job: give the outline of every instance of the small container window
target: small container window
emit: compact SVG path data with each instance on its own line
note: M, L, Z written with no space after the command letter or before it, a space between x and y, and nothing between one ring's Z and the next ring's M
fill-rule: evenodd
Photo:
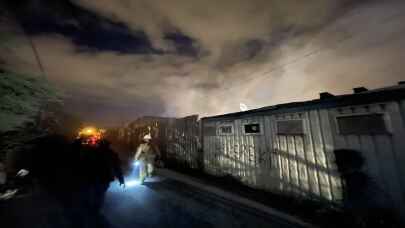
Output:
M361 115L345 116L337 117L337 121L339 132L340 134L347 135L351 134L358 135L382 134L389 134L383 114L365 114Z
M231 125L221 125L223 126L219 126L219 134L222 135L229 135L233 134L233 126Z
M244 125L244 130L245 134L260 134L261 132L260 124L256 123L252 124L248 124Z
M278 134L285 135L300 135L304 134L303 121L301 120L283 120L281 121L277 121L277 128Z

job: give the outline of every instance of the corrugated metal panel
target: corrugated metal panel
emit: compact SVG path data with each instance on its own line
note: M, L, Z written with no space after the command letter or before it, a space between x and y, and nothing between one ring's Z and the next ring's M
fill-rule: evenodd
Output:
M399 184L401 189L401 194L405 204L405 167L402 162L405 162L405 141L404 143L405 135L405 110L404 101L400 102L394 102L387 106L387 112L391 113L390 118L391 123L396 123L390 125L393 132L392 139L394 154L397 170L399 180ZM405 205L402 204L402 209L405 214Z
M342 182L335 163L334 150L339 149L351 149L361 152L366 160L364 170L382 189L382 194L388 194L393 204L402 211L404 211L405 187L405 152L405 101L380 104L373 104L315 110L305 111L297 113L279 113L275 115L245 117L240 119L230 120L234 127L234 135L224 135L204 136L204 162L206 171L215 175L232 175L248 185L258 188L264 188L270 191L279 192L304 197L313 197L330 201L342 201ZM388 128L391 134L360 134L344 135L339 133L336 116L382 113L387 120ZM280 120L296 120L296 118L303 121L304 134L289 135L285 134L278 134L276 123ZM252 122L259 122L262 126L261 134L255 135L246 135L243 131L243 125ZM221 121L213 119L205 119L205 123L217 128Z
M199 159L200 159L198 147L199 133L199 126L197 121L198 117L196 116L192 116L179 119L171 120L168 124L166 130L167 146L166 144L167 157L167 161L170 162L176 163L176 165L182 165L191 168L199 168Z
M329 175L328 175L331 192L331 199L334 201L342 201L343 197L342 181L335 162L334 149L334 123L332 119L328 110L319 110L320 123L321 129L320 127L322 137L323 139L326 162Z
M251 118L233 121L217 122L208 122L204 123L204 128L207 126L213 127L214 123L217 128L222 125L227 124L227 125L231 124L234 129L233 134L218 134L215 136L208 136L204 135L204 146L205 168L207 172L216 174L217 175L230 175L251 186L261 186L266 184L266 180L264 182L262 173L264 168L267 167L264 121L263 117L257 117L255 118ZM250 123L259 123L261 127L261 132L258 134L244 134L244 125ZM213 147L212 145L216 144L219 146Z
M216 171L216 167L217 167L215 154L216 154L217 143L216 130L214 135L211 134L207 135L203 134L203 138L204 158L204 169L207 173L215 175L218 175ZM216 129L216 122L209 122L207 121L203 123L204 129L207 128L212 128Z
M310 111L309 115L310 117L311 133L313 141L314 148L313 146L314 152L316 165L318 174L318 178L320 189L320 196L329 200L332 200L331 189L329 178L329 171L326 159L323 141L323 137L321 129L319 113L316 109L315 111Z
M381 190L379 193L383 195L388 195L392 202L387 202L387 205L393 204L404 213L404 174L403 162L405 162L404 152L405 150L405 144L404 140L405 136L403 115L404 111L403 101L397 102L374 104L333 109L330 112L332 116L367 114L382 113L387 119L387 124L391 134L380 134L342 135L335 129L332 131L336 132L334 141L336 148L352 149L361 152L366 161L365 168L366 173L376 182Z
M208 172L217 175L232 175L250 186L300 196L323 198L329 200L340 199L341 195L340 179L336 173L336 167L328 165L333 156L325 156L325 137L328 141L329 154L332 150L331 141L331 134L323 137L320 125L321 118L319 112L315 111L311 113L300 113L263 117L254 117L235 120L230 122L234 127L234 135L204 136L204 145L205 167ZM292 120L295 119L302 119L305 130L305 135L281 135L277 133L276 122L280 120ZM245 134L243 125L250 123L261 123L261 134ZM224 122L206 121L208 125L220 126ZM213 148L213 143L219 143L220 147Z
M395 143L400 145L397 149L400 155L398 161L397 161L401 168L401 173L400 178L401 176L402 189L402 193L404 200L405 198L405 167L401 164L405 164L405 152L404 154L405 148L404 150L405 145L405 141L403 140L405 137L405 100L403 100L397 103L398 107L398 113L400 117L400 123L396 124L394 130L397 130L398 134L396 138ZM402 210L405 211L405 209Z
M277 121L295 120L302 120L304 127L304 135L287 135L283 133L283 135L277 134L277 128L273 127L273 144L274 152L276 157L273 169L278 169L280 181L280 191L298 196L303 196L321 198L328 200L335 200L333 192L337 195L341 194L339 188L339 178L336 172L336 167L329 165L331 157L332 149L330 142L331 135L323 135L325 129L321 129L321 120L328 120L324 117L321 117L321 113L315 110L310 112L279 114L275 118L271 118L270 124L275 125ZM325 141L329 143L327 147ZM332 179L334 182L332 185Z

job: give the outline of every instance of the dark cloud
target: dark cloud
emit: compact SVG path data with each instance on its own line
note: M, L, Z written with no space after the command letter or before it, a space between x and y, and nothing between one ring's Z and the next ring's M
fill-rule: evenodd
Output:
M170 42L174 45L175 48L177 53L181 55L186 55L196 57L200 54L199 52L198 45L195 40L194 40L189 37L184 35L179 32L172 32L164 35L164 39Z
M344 8L348 2L356 2L348 0L312 0L303 2L292 0L277 1L257 0L252 1L236 0L229 0L217 1L211 0L201 1L177 0L171 1L153 0L149 1L137 0L110 1L106 0L75 0L74 3L105 16L125 23L134 30L142 29L152 41L154 47L163 48L171 48L164 38L166 33L174 29L196 40L205 51L217 56L222 52L224 47L234 43L233 48L238 48L247 41L258 39L271 40L275 33L286 28L293 28L303 30L321 26Z
M47 1L30 0L12 4L15 10L18 20L22 27L28 35L60 34L72 40L73 43L78 46L78 50L83 51L112 51L121 53L136 54L164 54L168 51L181 55L188 55L197 56L197 51L193 45L193 40L183 34L173 32L165 35L165 39L171 42L174 48L173 50L162 50L152 47L150 40L143 30L130 30L126 24L98 15L95 13L77 6L66 0L51 1Z

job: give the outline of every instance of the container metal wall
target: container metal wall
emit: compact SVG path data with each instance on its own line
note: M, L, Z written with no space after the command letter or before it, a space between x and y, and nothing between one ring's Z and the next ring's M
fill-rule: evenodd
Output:
M191 116L183 118L179 119L170 120L166 129L166 137L167 141L166 148L166 156L167 162L172 163L176 165L184 166L190 168L199 168L199 160L200 160L198 144L199 144L199 133L198 116Z
M381 190L377 194L387 195L391 202L387 202L404 214L405 158L405 101L396 101L392 102L325 109L317 109L293 113L287 113L269 114L261 116L248 116L237 118L205 119L203 124L204 158L205 171L215 175L231 175L249 186L299 197L312 198L335 202L339 202L343 199L342 186L342 180L337 170L334 154L335 149L346 149L359 151L365 159L364 171L378 186ZM364 114L376 114L383 114L389 131L387 134L378 134L344 135L339 132L338 127L337 117ZM277 122L286 120L303 120L303 134L279 134L277 127ZM260 123L262 128L260 134L246 135L243 130L243 126L247 123ZM234 128L233 134L225 135L219 134L218 127L224 124L231 124ZM206 134L206 129L210 129L211 134ZM218 129L213 135L212 128Z
M377 194L380 194L387 198L387 206L393 206L399 209L400 213L404 215L404 196L405 172L404 168L405 156L405 148L404 107L404 101L399 102L395 102L338 108L329 110L329 114L334 118L339 116L378 113L384 114L389 133L385 134L379 134L345 135L339 134L336 125L332 125L332 132L337 132L333 138L333 144L336 149L352 149L360 152L365 159L365 165L364 170L372 179L376 183L379 190Z
M232 121L206 121L204 124L204 128L213 128L217 129L216 133L211 135L204 134L204 156L205 170L209 173L221 176L228 175L232 176L250 186L262 187L266 184L264 174L269 166L269 160L266 141L263 117L252 117L250 118L240 119ZM255 124L259 123L261 127L260 133L254 134L245 134L243 128L244 124ZM233 134L221 134L218 130L219 127L224 125L233 127Z
M295 113L290 113L268 116L271 132L269 136L272 139L273 145L271 153L272 161L272 170L278 171L278 178L272 177L275 187L273 190L277 190L290 195L322 199L330 201L338 201L342 199L341 186L341 181L334 164L334 159L330 137L330 128L327 117L321 115L320 111L314 110L314 111ZM303 126L303 134L279 134L277 131L277 121L285 121L287 120L302 120Z
M241 118L234 120L227 120L219 121L209 120L205 123L217 128L224 124L232 124L235 132L231 135L222 135L218 134L208 136L204 135L204 145L205 167L207 172L217 175L232 175L246 184L253 187L266 189L272 191L295 196L322 199L330 201L337 201L342 199L341 182L334 163L333 148L328 113L322 113L327 116L322 116L320 111L315 111ZM303 120L304 134L298 135L282 135L277 132L276 122L283 120ZM260 123L262 129L260 134L244 134L243 126L249 123Z

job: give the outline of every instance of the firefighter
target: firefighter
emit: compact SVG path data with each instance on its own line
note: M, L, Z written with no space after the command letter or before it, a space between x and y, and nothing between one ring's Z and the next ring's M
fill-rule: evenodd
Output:
M154 146L151 142L152 138L150 134L146 134L143 139L143 143L138 146L135 156L135 161L139 161L139 169L140 167L139 173L140 183L143 184L145 180L146 177L152 177L154 169L154 163L157 156L160 156L160 152L158 148Z

